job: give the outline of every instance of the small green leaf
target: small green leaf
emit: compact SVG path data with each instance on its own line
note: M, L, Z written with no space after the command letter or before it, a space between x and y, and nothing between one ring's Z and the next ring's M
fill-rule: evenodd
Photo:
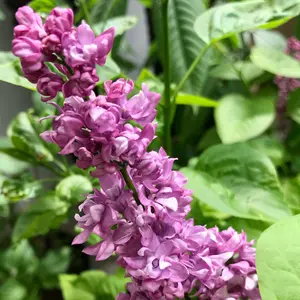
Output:
M4 21L6 18L6 16L2 10L0 10L0 21Z
M109 56L108 55L106 62L104 66L96 66L97 72L97 74L100 78L101 82L98 83L98 85L102 83L107 80L115 79L116 78L120 75L121 71L119 67L113 59Z
M152 6L152 0L139 0L139 2L147 8L151 8Z
M225 95L220 101L220 105L215 109L215 119L218 133L223 143L228 144L247 140L262 134L273 122L275 118L275 108L272 99L269 97L261 97L257 96L253 99L249 100L238 94Z
M56 195L60 198L66 200L70 202L75 203L82 201L84 197L84 194L89 193L93 190L93 186L88 178L80 175L72 175L68 177L67 177L60 181L58 185L56 187Z
M59 227L63 221L65 217L66 213L68 209L68 205L60 200L54 193L49 193L39 199L28 208L26 212L21 215L18 219L16 223L13 231L12 238L13 242L17 242L21 240L40 235L47 233L50 229Z
M58 279L58 275L66 272L69 266L71 259L71 249L68 247L64 247L57 250L49 250L46 254L41 260L39 265L38 274L44 288L57 288L59 283Z
M55 1L51 0L32 0L29 4L30 7L36 12L49 14L53 8L55 8L57 5Z
M42 133L35 130L37 129L38 119L33 117L30 113L21 112L12 121L8 129L8 133L7 133L16 149L26 153L28 155L34 157L36 161L52 161L53 157L52 153L47 149L46 145L40 137L39 134Z
M178 104L187 105L191 105L205 107L216 107L220 104L217 101L207 98L199 96L191 95L189 94L179 93L176 98L176 103Z
M33 179L32 176L28 176L28 174L26 174L14 179L8 179L4 181L2 185L1 192L6 198L7 199L12 202L16 202L22 200L36 197L41 191L42 190L42 186L41 182Z
M239 2L229 3L215 6L205 12L196 19L194 26L194 28L199 37L207 44L212 43L230 36L237 33L257 28L274 28L279 26L291 19L293 17L299 14L300 10L300 5L299 0L289 7L281 6L276 8L276 10L263 0L250 0Z
M212 69L209 73L210 76L213 77L225 80L244 80L247 82L249 82L256 78L260 76L265 72L252 63L247 61L236 61L238 62L230 63L224 63L217 66Z
M287 216L291 215L288 207L284 202L284 198L279 183L275 168L269 158L262 153L242 143L231 145L217 145L208 149L200 156L196 170L186 168L180 169L188 178L187 186L200 201L222 212L236 217L273 222Z
M264 232L262 234L258 240L257 244L256 261L259 283L259 288L262 299L269 300L294 299L298 299L300 294L300 258L299 254L300 244L300 239L296 237L300 236L300 214L280 221L273 225Z
M0 81L2 81L15 85L21 86L28 89L32 90L36 90L36 88L34 84L30 83L27 79L20 75L20 72L18 72L19 65L18 64L18 59L17 59L13 56L11 52L0 52Z
M300 89L296 89L296 90L290 93L288 97L287 110L288 115L296 122L299 124L300 124Z
M81 299L90 300L104 299L107 300L114 300L119 292L125 291L125 285L129 280L118 275L109 275L101 271L87 271L77 275L68 275L66 274L60 275L60 284L62 289L64 300L83 300Z
M101 22L97 24L96 23L93 27L94 30L97 35L99 34L103 31L112 27L116 28L115 29L115 34L116 36L124 34L127 31L131 29L137 24L138 20L139 19L135 16L131 16L125 15L127 16L121 16L108 19L105 23Z
M8 280L1 285L0 290L0 299L11 300L24 300L27 292L26 287L23 286L23 285L13 278L9 278Z
M138 89L142 89L141 88L142 83L148 84L147 85L150 91L156 92L160 94L162 94L164 89L164 85L161 80L157 77L148 69L144 68L139 75L136 81L136 85L138 86Z
M251 52L250 58L253 63L260 68L273 74L279 75L292 78L300 78L300 62L281 51L272 48L268 48L254 47Z

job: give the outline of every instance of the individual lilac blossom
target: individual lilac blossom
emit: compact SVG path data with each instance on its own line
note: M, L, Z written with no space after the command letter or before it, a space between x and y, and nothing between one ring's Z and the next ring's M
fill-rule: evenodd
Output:
M37 84L37 89L40 94L45 97L41 97L42 101L47 101L51 100L56 97L58 92L62 89L63 82L62 78L58 75L50 72L46 74L39 77Z
M88 24L83 23L76 29L69 33L64 33L62 37L62 42L63 52L66 58L67 65L74 67L85 65L93 67L97 64L100 65L104 65L106 60L107 55L111 50L114 38L114 28L110 28L95 38L94 33Z

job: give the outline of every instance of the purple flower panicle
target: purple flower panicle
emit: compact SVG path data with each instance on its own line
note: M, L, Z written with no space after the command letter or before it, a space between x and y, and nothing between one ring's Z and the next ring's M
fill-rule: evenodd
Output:
M43 101L51 101L61 90L65 98L62 108L57 105L60 114L53 117L52 129L41 134L42 139L59 145L61 155L75 155L78 168L91 170L91 175L99 179L101 189L95 189L79 207L79 213L74 216L82 232L73 240L73 244L81 244L86 242L92 232L102 238L99 243L84 248L83 253L95 256L97 260L105 260L115 252L118 256L117 263L126 269L126 275L133 279L127 286L128 293L118 294L117 300L158 299L163 300L182 299L188 294L203 300L261 299L258 291L253 242L248 242L244 232L239 234L232 227L221 232L217 227L211 228L194 224L193 219L185 220L191 208L192 192L184 187L187 180L181 172L172 170L175 159L169 157L162 147L159 151L146 151L149 145L155 137L155 128L156 107L160 99L160 95L150 91L144 83L138 95L130 96L134 87L133 81L121 78L113 82L109 80L104 83L105 94L96 96L93 91L95 84L99 81L95 69L96 64L104 66L107 54L111 51L115 30L109 29L96 37L88 24L83 22L78 28L73 27L73 12L69 9L55 8L48 17L43 25L39 16L28 7L21 7L17 13L17 19L20 25L16 26L13 53L20 58L24 74L30 81L36 83ZM47 62L53 62L59 72L54 74L47 67Z

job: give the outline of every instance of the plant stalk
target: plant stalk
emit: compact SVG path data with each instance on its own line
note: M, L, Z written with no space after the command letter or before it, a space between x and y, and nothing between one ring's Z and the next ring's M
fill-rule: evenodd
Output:
M140 201L138 197L138 194L127 171L127 167L123 167L119 169L123 177L128 188L133 192L133 196L137 204L137 205L141 205L143 208L144 210L144 207Z
M172 121L171 96L171 91L170 87L171 83L170 74L170 53L169 36L168 13L168 0L164 0L162 3L162 19L163 41L164 41L163 54L164 79L165 90L164 88L164 128L163 141L164 147L167 152L170 156L172 151L171 132Z

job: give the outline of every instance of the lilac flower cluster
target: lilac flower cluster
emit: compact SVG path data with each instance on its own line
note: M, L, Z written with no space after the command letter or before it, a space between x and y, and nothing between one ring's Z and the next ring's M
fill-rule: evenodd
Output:
M16 16L18 23L14 30L13 51L14 55L20 58L23 72L25 77L32 83L37 83L37 88L42 97L42 101L48 101L56 97L58 92L62 91L65 97L74 96L89 96L95 85L99 80L95 68L96 64L101 66L105 64L107 54L111 51L114 38L114 28L109 29L95 38L95 36L89 25L83 22L77 29L73 25L74 18L72 10L67 8L55 8L46 19L43 25L41 17L28 6L25 6L18 9ZM54 72L49 69L47 63L53 63L59 72Z
M282 76L277 75L275 79L275 83L276 83L279 89L279 98L278 109L280 110L285 109L289 93L295 90L300 87L300 80L296 78L289 78ZM293 57L298 60L300 60L300 41L298 40L294 37L290 37L287 42L287 44L285 52Z
M83 250L86 254L96 256L96 260L105 260L115 252L118 256L118 264L125 268L127 276L132 277L132 282L127 286L128 294L120 293L117 300L158 299L181 299L189 294L194 295L203 300L261 299L258 291L253 242L248 242L245 233L238 234L232 227L221 232L217 227L208 229L204 226L195 226L192 219L186 220L192 199L190 190L184 187L187 180L181 172L172 170L175 159L169 157L162 147L158 152L146 150L155 137L155 124L156 108L161 95L149 91L146 85L142 85L142 90L130 98L134 85L131 80L120 79L114 82L108 81L104 82L105 95L95 95L90 88L82 88L85 84L85 72L91 75L96 63L103 65L113 39L113 28L96 38L87 25L83 24L76 29L72 29L73 15L70 10L53 9L43 28L39 17L29 8L21 8L16 15L20 24L15 30L14 51L21 59L25 77L37 83L40 92L49 100L58 91L62 90L65 96L63 107L57 106L60 115L53 117L52 130L42 133L42 139L59 145L62 155L73 154L77 159L77 167L84 169L91 168L91 175L99 179L101 189L95 189L79 207L81 214L76 214L75 218L82 231L74 240L72 244L83 244L93 232L102 238L99 243L87 247ZM44 73L46 59L54 53L59 53L58 57L64 61L64 65L59 65L59 70L69 78L63 83L59 81L54 73ZM33 68L31 43L23 52L20 43L29 43L29 39L38 44L35 63L40 56L40 67ZM36 71L44 74L37 79L31 74ZM34 26L30 26L23 20L29 20Z

